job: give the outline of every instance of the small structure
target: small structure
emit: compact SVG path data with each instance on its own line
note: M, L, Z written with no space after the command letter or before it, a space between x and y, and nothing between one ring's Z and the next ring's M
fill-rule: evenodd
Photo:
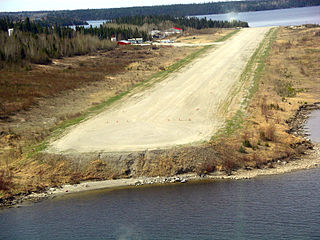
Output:
M130 45L131 43L131 42L124 40L120 40L122 41L118 41L117 44L118 45Z
M14 30L15 29L11 28L9 29L8 30L8 35L11 36L13 35Z
M112 36L111 39L112 42L116 42L117 41L116 37Z
M128 41L132 44L142 44L143 42L143 38L131 38L133 39L128 39Z
M177 27L173 27L172 29L171 27L172 32L173 32L177 34L181 34L183 30L182 29Z
M165 37L164 33L158 30L152 30L149 34L153 37L151 38L156 38L160 39Z
M183 30L179 28L175 27L173 28L172 28L165 30L164 34L165 36L169 36L175 34L181 34Z

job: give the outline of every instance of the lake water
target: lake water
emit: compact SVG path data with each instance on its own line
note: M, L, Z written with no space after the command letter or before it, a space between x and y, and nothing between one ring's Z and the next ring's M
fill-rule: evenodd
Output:
M250 27L255 27L278 26L286 26L308 24L320 24L320 6L316 6L314 7L294 8L288 9L270 10L266 11L248 12L232 13L226 14L204 15L197 17L206 17L213 20L239 20L248 22Z
M313 7L295 8L288 9L270 10L266 11L246 12L234 13L224 14L204 15L196 16L200 18L207 17L208 19L217 20L229 21L232 20L239 20L248 22L250 27L280 26L286 26L308 24L320 24L320 6ZM91 20L86 22L90 25L84 25L87 29L91 25L94 27L101 27L99 26L109 20Z
M238 181L221 181L208 183L186 184L153 187L131 188L112 191L108 190L71 195L16 209L7 209L0 211L0 239L66 239L70 240L118 239L238 239L320 239L320 169L313 169L293 173Z
M108 20L87 20L89 21L85 21L89 24L87 25L77 25L80 26L84 26L84 28L90 28L92 26L94 28L99 28L101 24L103 25L105 23L110 21ZM74 24L72 27L72 25L68 27L75 29L75 28Z
M305 126L306 132L311 136L309 136L310 138L313 142L320 143L320 110L316 110L312 112L311 113L309 118L306 122Z

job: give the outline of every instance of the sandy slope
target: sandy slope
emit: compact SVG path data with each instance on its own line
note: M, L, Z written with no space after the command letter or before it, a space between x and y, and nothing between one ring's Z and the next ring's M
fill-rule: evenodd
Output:
M52 143L49 148L49 152L64 152L69 153L129 151L164 148L176 145L191 143L209 139L224 122L224 117L217 114L217 109L227 96L228 92L237 81L246 64L269 28L254 28L242 30L226 42L212 49L208 53L145 92L137 94L121 103L117 108L112 108L73 128L62 138Z

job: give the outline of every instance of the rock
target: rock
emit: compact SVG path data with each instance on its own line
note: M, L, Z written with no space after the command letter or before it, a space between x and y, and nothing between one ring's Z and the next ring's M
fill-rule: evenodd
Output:
M174 182L181 182L181 179L178 177L177 176L174 180Z
M137 181L136 183L135 181L135 186L139 186L143 184L139 181Z

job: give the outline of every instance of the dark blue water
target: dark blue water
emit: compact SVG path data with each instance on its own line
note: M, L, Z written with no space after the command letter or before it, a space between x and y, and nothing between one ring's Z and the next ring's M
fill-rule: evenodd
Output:
M17 209L8 209L0 211L0 239L144 239L320 239L320 169L313 169L284 175L272 176L240 181L226 181L196 184L178 185L103 191L68 196Z
M255 27L278 26L286 26L308 24L320 24L320 6L316 6L314 7L295 8L287 9L272 10L264 11L251 12L231 13L225 14L203 15L197 17L206 17L213 20L239 20L248 22L250 27Z

